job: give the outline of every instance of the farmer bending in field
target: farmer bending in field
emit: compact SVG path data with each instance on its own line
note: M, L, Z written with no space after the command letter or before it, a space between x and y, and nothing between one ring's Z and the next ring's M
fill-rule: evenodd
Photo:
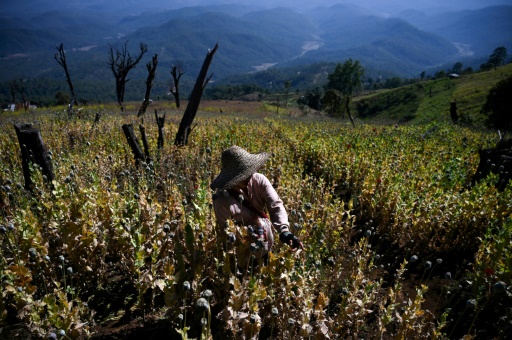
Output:
M247 235L244 240L231 234L232 238L236 237L237 244L251 245L251 251L258 252L263 258L267 258L274 242L272 226L278 231L280 241L290 246L293 251L304 248L302 242L289 231L288 215L282 201L266 176L257 172L264 164L271 154L265 153L252 154L237 146L232 146L222 152L221 159L221 172L212 182L210 186L215 191L213 203L218 228L224 228L227 221L232 220L238 226L247 226ZM269 216L264 212L268 211Z

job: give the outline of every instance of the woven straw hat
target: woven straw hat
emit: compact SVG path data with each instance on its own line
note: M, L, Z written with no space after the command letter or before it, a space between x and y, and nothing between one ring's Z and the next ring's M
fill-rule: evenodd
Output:
M210 186L213 189L219 188L224 189L228 189L236 184L252 175L259 170L270 156L270 154L266 153L251 154L242 148L235 145L223 151L221 157L221 166L222 168L220 173L212 182Z

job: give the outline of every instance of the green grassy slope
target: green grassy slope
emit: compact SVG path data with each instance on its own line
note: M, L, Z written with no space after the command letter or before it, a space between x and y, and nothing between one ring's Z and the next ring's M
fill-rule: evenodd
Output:
M457 102L457 112L462 122L480 126L485 118L480 112L489 91L497 82L508 77L512 76L512 63L491 71L468 74L456 79L447 78L427 81L390 90L386 90L361 96L354 99L354 107L360 119L374 122L423 124L435 121L450 121L450 102Z

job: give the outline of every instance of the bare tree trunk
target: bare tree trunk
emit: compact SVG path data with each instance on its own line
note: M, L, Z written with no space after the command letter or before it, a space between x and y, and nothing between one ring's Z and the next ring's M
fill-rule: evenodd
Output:
M156 53L152 58L152 62L147 64L146 66L148 71L148 76L146 82L146 90L145 97L143 103L140 108L137 116L139 117L144 115L148 106L149 106L150 100L150 95L152 87L156 72L156 70L158 63L158 58Z
M173 78L174 86L170 91L173 95L175 99L176 107L180 109L180 98L179 83L181 76L185 73L181 71L181 68L174 65L172 65L171 74Z
M70 104L70 110L72 109L73 105L77 104L76 96L75 94L73 85L70 76L68 69L63 43L61 43L57 48L58 52L54 56L55 60L63 67L70 90L72 98Z
M146 159L145 158L139 143L136 137L133 128L134 127L130 124L124 124L122 127L124 133L126 137L132 151L133 152L135 161L137 166L142 162Z
M347 97L345 100L345 107L350 120L353 126L354 127L355 127L355 123L350 111L350 97Z
M22 99L22 101L25 112L28 110L28 107L25 96L25 89L23 81L23 79L21 79L19 80L18 89L21 95Z
M180 145L182 146L187 145L189 135L192 130L191 127L199 106L204 89L211 78L211 74L207 79L207 73L215 52L218 48L218 44L211 50L209 50L203 63L202 67L198 76L192 92L191 97L179 126L175 141L175 145Z
M16 94L18 91L18 85L17 80L12 80L10 83L10 87L9 89L13 104L16 104Z
M143 141L145 159L146 163L149 163L151 160L149 150L149 146L147 140L147 138L144 125L143 126L143 123L139 125L139 129L141 134L142 143Z
M158 128L158 140L157 145L158 149L162 149L164 145L164 136L163 131L165 120L166 115L164 113L163 117L158 116L157 110L155 108L155 117Z
M22 161L22 168L25 181L25 188L32 192L34 185L31 178L30 169L30 163L34 163L40 167L43 175L47 183L51 183L54 179L54 175L51 162L47 150L44 145L39 129L33 128L31 124L16 124L14 125L21 151Z

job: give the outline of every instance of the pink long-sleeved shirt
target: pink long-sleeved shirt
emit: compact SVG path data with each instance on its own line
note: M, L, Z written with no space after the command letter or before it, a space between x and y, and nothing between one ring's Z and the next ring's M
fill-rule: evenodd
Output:
M289 229L288 215L285 209L282 201L266 176L259 173L254 173L248 183L247 189L248 195L244 193L240 192L244 196L244 200L249 201L253 207L262 212L268 211L270 220L276 230L280 233ZM226 191L221 189L217 189L217 195L213 202L217 223L223 224L227 220L232 219L237 223L241 223L245 225L256 225L260 216L252 210L242 205L238 198L233 196Z

